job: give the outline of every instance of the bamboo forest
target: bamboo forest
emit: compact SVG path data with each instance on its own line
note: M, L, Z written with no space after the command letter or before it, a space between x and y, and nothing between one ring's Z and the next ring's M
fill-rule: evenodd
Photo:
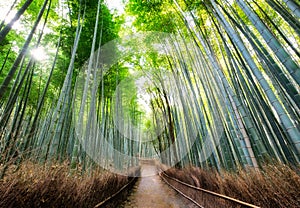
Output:
M0 207L106 207L135 208L253 207L300 208L300 18L300 0L0 0L0 15Z

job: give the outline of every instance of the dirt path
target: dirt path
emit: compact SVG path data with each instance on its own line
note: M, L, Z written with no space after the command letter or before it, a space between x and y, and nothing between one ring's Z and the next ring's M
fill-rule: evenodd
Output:
M147 165L142 165L142 176L135 185L130 195L127 199L121 206L123 208L192 208L197 207L180 195L161 180L159 176L156 174L156 170L155 166Z

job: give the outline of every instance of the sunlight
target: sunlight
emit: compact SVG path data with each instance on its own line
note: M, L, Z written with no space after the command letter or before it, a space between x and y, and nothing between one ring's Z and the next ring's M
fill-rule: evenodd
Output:
M32 52L30 52L33 58L38 61L42 61L47 59L48 58L48 54L46 53L44 48L42 47L37 47L39 48L35 48L30 51Z
M1 21L3 18L5 22L5 24L9 24L10 22L14 17L17 12L17 10L13 9L6 18L5 15L5 13L1 13L0 16ZM20 20L16 21L13 25L12 28L17 31L23 31L25 30L24 26L20 23Z
M124 0L107 0L106 2L107 6L111 11L116 10L118 14L119 13L120 14L124 12L124 6L125 8L123 1Z

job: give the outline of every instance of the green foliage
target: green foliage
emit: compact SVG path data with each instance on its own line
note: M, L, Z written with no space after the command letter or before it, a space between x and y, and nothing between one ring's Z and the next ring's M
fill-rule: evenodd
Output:
M133 26L142 31L152 31L169 32L171 33L176 31L176 26L178 17L172 6L162 1L133 0L130 0L126 6L126 10L129 15L134 15L135 19L133 23Z
M105 4L101 4L97 34L94 38L97 9L97 0L69 0L64 2L53 0L51 6L44 34L39 45L47 49L48 59L44 61L35 60L32 66L27 64L32 56L31 51L37 44L42 24L45 20L45 13L24 57L24 65L16 70L9 87L12 91L0 103L0 150L5 149L5 155L0 162L6 163L17 151L31 152L26 150L40 148L35 157L46 156L42 160L47 160L48 155L61 160L72 157L72 164L78 160L83 161L84 165L92 163L79 147L73 117L74 112L80 111L82 123L88 121L83 131L88 138L92 138L96 131L95 119L101 123L101 131L107 141L119 150L125 153L133 154L129 146L139 149L137 142L127 141L113 125L113 111L115 107L135 126L139 125L151 137L161 122L165 124L160 135L156 135L153 145L161 152L177 140L176 136L182 134L183 141L174 148L174 155L167 158L165 162L181 156L180 148L184 145L193 147L188 155L184 157L190 162L204 167L213 166L231 169L249 165L256 167L256 158L262 164L269 156L279 161L295 163L299 160L299 86L299 52L297 48L299 44L298 27L294 14L283 6L277 11L263 1L235 1L189 0L167 1L129 0L126 6L126 14L114 18ZM88 90L95 81L90 79L94 67L87 67L91 54L92 44L95 40L95 52L105 44L117 38L119 34L133 33L137 30L165 32L170 35L170 39L160 38L158 42L165 47L165 51L156 52L151 37L139 40L146 43L145 52L125 57L105 72L99 86L93 86L92 96ZM0 83L4 80L19 53L44 1L37 0L26 11L20 21L22 28L12 30L0 46L0 63L6 63L0 73ZM136 84L133 80L127 82L121 97L121 103L113 103L116 90L121 83L129 78L136 78L130 71L131 66L137 73L148 73L155 82L154 86L148 86L147 91L151 96L152 112L149 117L140 104ZM75 82L81 72L88 77L84 88L82 108L75 105ZM211 135L213 153L203 161L199 153L207 135ZM111 59L123 54L122 49L112 45ZM126 43L131 46L133 52L142 47L139 41L130 40ZM133 28L120 26L126 22L129 15L133 21ZM120 119L122 130L128 131L132 130ZM168 92L168 79L172 80L172 92ZM57 59L54 64L55 50L59 48ZM197 138L195 144L190 144L192 136ZM216 138L222 138L220 145L215 142ZM20 8L26 0L22 0L16 8ZM73 68L72 52L76 53ZM81 34L77 48L74 43ZM47 89L45 98L42 92ZM15 78L19 72L20 80ZM20 87L11 88L15 84Z

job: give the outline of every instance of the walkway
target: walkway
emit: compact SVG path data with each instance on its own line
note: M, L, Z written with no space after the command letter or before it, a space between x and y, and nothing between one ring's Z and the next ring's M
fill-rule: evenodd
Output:
M123 208L192 208L196 207L196 206L180 195L161 180L157 174L156 167L151 165L142 165L142 176L137 182L133 188L131 193L125 202L120 206Z

